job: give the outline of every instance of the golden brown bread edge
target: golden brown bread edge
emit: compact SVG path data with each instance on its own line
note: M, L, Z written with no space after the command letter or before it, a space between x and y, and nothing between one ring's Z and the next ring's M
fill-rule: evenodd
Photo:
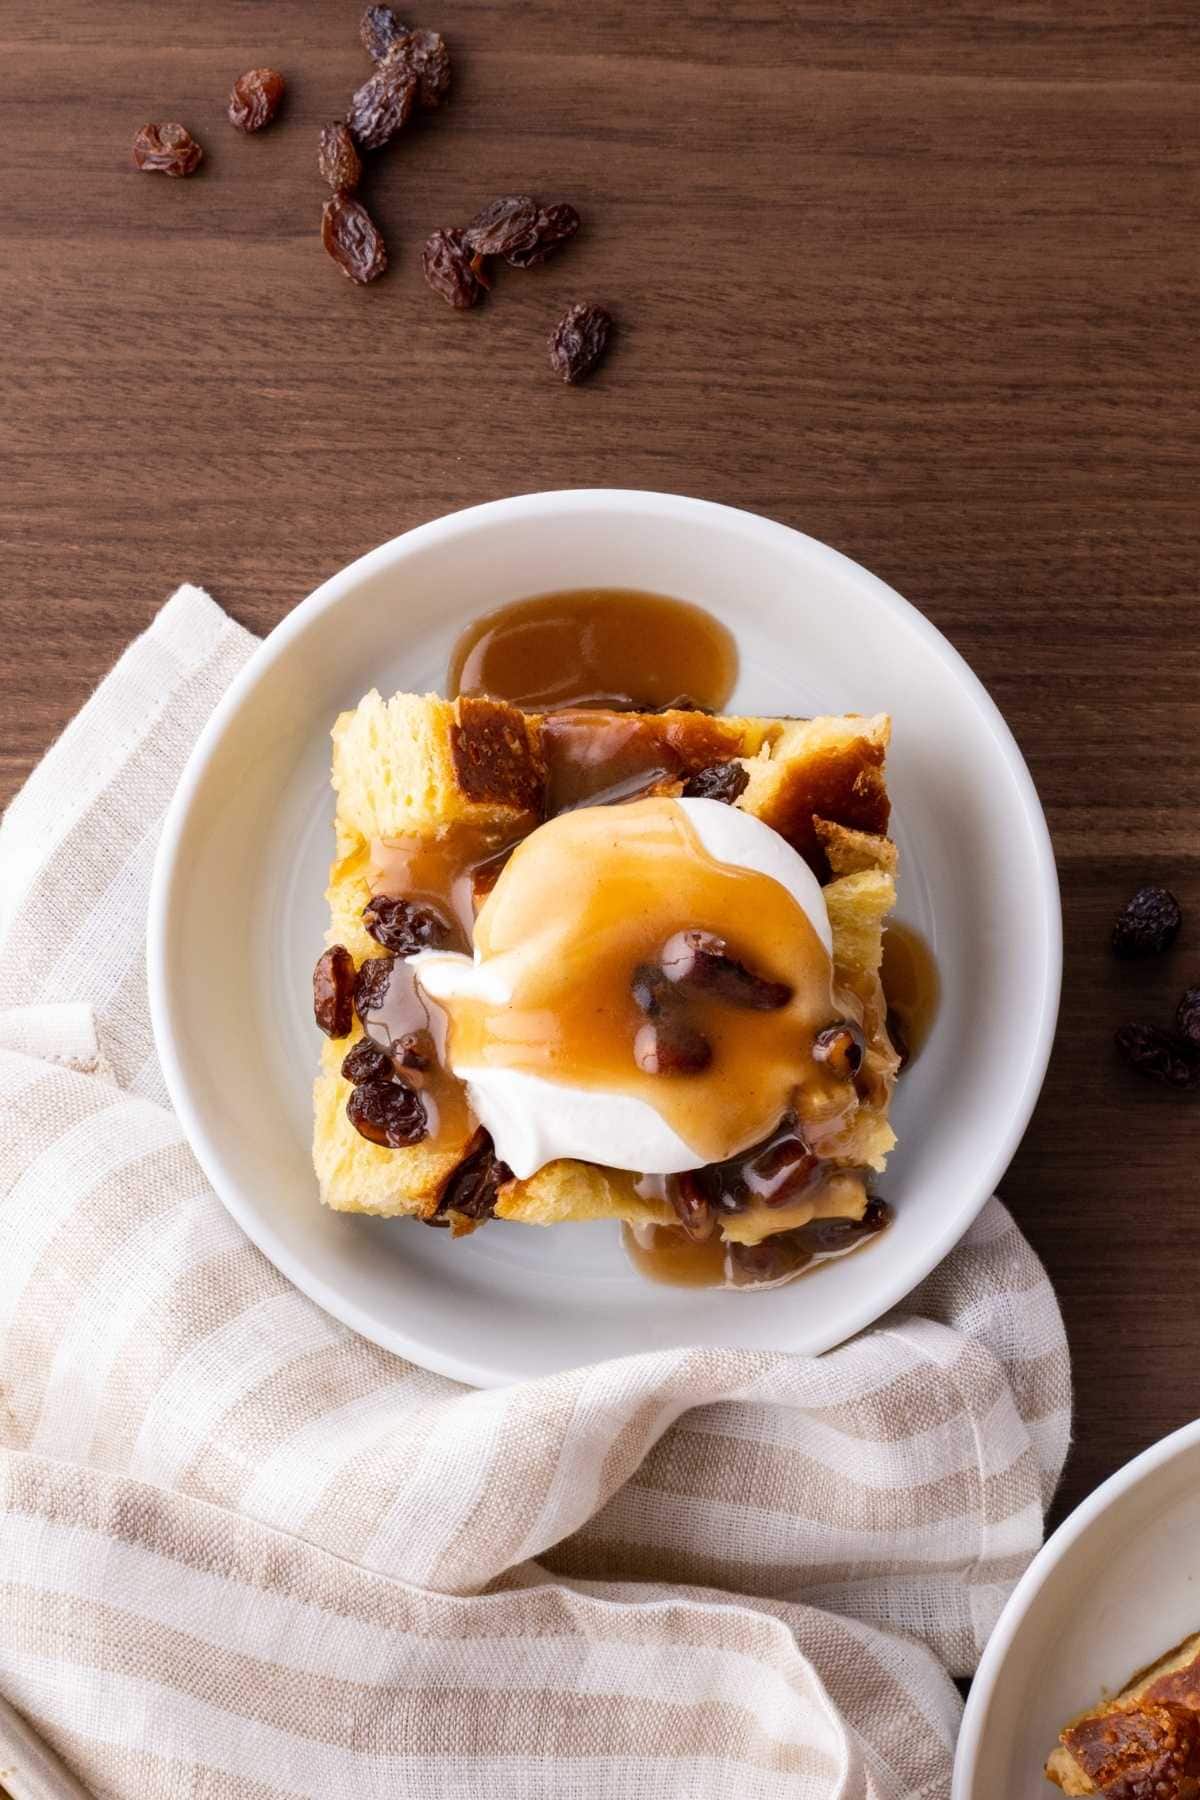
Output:
M1180 1728L1187 1729L1187 1715L1200 1715L1200 1634L1195 1634L1136 1675L1119 1694L1088 1709L1064 1728L1044 1767L1047 1778L1069 1796L1103 1795L1116 1786L1122 1793L1137 1793L1130 1781L1149 1781L1145 1791L1167 1800L1192 1800L1200 1791L1191 1771L1172 1784L1171 1762L1180 1759ZM1200 1740L1199 1725L1194 1735Z
M541 718L498 701L399 694L386 701L373 691L332 728L336 849L328 891L331 919L327 942L345 944L357 964L382 952L360 922L369 891L372 840L469 835L473 844L500 847L533 830L541 820L546 777ZM894 902L895 847L885 835L890 812L883 769L891 722L885 716L784 720L714 717L691 711L638 716L649 750L658 746L679 772L656 790L678 793L687 775L718 761L739 761L749 777L737 804L775 827L799 849L824 881L839 977L860 992L873 1012L868 1054L877 1073L891 1079L896 1061L886 1038L878 980L883 921ZM325 1041L314 1097L314 1161L323 1202L336 1210L429 1218L465 1149L382 1149L358 1135L344 1114L350 1086L339 1075L341 1060L362 1032L356 1019L350 1038ZM640 1199L619 1175L591 1164L562 1160L500 1190L496 1215L536 1225L613 1216L632 1223L669 1222L671 1215L661 1202ZM883 1108L863 1108L837 1161L848 1167L881 1166L894 1139ZM833 1185L819 1210L852 1216L862 1212L861 1191ZM753 1240L763 1226L734 1220L729 1227ZM809 1202L803 1218L777 1217L775 1231L815 1216Z

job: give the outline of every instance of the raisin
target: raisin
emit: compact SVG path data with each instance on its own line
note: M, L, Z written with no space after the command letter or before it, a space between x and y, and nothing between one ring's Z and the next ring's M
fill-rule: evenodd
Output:
M678 1016L665 1015L649 1020L638 1029L634 1041L634 1059L639 1069L646 1074L669 1076L690 1075L702 1072L712 1061L711 1043L700 1032Z
M690 776L683 786L682 793L684 797L712 799L731 806L742 795L749 781L749 773L739 762L731 761L709 765Z
M797 1191L807 1186L817 1168L817 1160L805 1140L795 1115L788 1113L769 1137L734 1157L691 1172L688 1179L715 1210L732 1213L743 1211L754 1198L769 1206L781 1206L795 1199Z
M324 204L322 222L322 241L325 249L349 279L359 284L367 284L384 273L387 267L387 253L383 238L364 206L348 194L336 193Z
M1161 1084L1180 1089L1189 1089L1200 1085L1200 1049L1189 1040L1155 1025L1135 1022L1121 1026L1114 1035L1119 1056L1141 1074Z
M428 1122L424 1104L419 1093L402 1080L387 1077L377 1077L363 1082L353 1088L346 1105L347 1116L360 1134L380 1147L397 1148L418 1144L428 1135Z
M256 68L245 72L234 85L228 107L228 116L232 124L246 133L256 132L271 122L275 117L284 95L285 83L282 74L272 68Z
M380 149L407 123L416 100L418 88L417 78L401 64L388 57L353 95L347 113L346 123L360 147L369 150Z
M323 127L320 134L318 153L318 166L321 175L334 193L353 193L361 181L362 165L351 133L344 123L336 122Z
M649 1018L657 1018L668 1006L678 1003L680 997L678 991L660 966L653 964L642 964L635 968L631 981L631 993L637 1007Z
M1163 887L1151 884L1140 887L1119 914L1113 928L1112 949L1119 958L1132 958L1161 953L1170 947L1178 933L1182 920L1182 911L1177 899Z
M479 1127L472 1138L463 1159L447 1179L439 1196L436 1212L443 1215L451 1210L476 1221L492 1217L500 1187L513 1179L511 1169L496 1157L493 1140L485 1128Z
M369 934L386 949L402 956L410 956L423 949L443 947L452 935L451 925L433 908L396 896L376 895L363 907L362 922Z
M374 5L367 8L360 22L360 37L367 54L377 62L386 57L398 39L406 35L408 28L399 22L391 8L385 5Z
M380 1012L384 1005L397 958L389 954L365 960L359 969L354 991L354 1009L365 1026L370 1015Z
M463 234L465 241L475 253L482 255L509 255L512 250L536 243L538 209L535 200L526 194L498 198L482 209L464 229Z
M418 97L421 107L426 110L435 110L449 91L451 76L451 64L446 44L439 33L429 30L416 30L405 33L396 39L387 53L388 65L411 76L418 83Z
M862 1217L858 1219L836 1217L815 1219L798 1230L806 1247L816 1254L829 1255L838 1254L885 1229L892 1219L892 1209L889 1204L878 1197L873 1196L868 1201Z
M1191 987L1184 992L1178 1004L1175 1021L1175 1027L1179 1036L1200 1048L1200 987Z
M550 364L553 371L566 383L575 384L587 376L596 366L605 352L612 326L611 315L602 307L592 303L578 303L570 308L555 325L550 336Z
M138 130L133 143L133 161L141 171L158 172L175 177L186 177L194 173L203 159L204 151L183 125L177 122L149 123Z
M727 1265L733 1285L750 1287L767 1285L782 1281L797 1274L812 1261L812 1253L803 1242L799 1230L777 1233L753 1245L730 1243L727 1249Z
M559 203L538 212L532 243L507 249L504 254L511 266L524 269L541 264L564 243L574 236L579 227L580 217L575 208L567 203Z
M427 241L422 252L422 263L425 279L432 289L456 309L467 309L476 304L485 289L477 265L461 231L455 228L434 232Z
M701 1242L710 1238L715 1226L715 1220L711 1204L702 1192L691 1172L685 1172L667 1183L667 1193L683 1231L692 1241Z
M787 984L759 976L729 954L725 940L707 931L690 929L675 933L663 947L660 960L668 979L679 986L708 992L727 1004L753 1010L770 1011L779 1010L790 1002L794 990Z
M843 1020L831 1024L815 1035L812 1050L813 1061L828 1067L838 1080L852 1080L861 1067L865 1051L865 1040L860 1027L850 1021Z
M313 1001L315 1022L324 1033L334 1039L348 1035L352 1027L355 978L353 958L344 946L336 945L324 952L315 965L313 976Z
M368 1080L391 1075L393 1071L392 1060L384 1048L372 1038L363 1037L347 1054L341 1066L340 1074L354 1086Z

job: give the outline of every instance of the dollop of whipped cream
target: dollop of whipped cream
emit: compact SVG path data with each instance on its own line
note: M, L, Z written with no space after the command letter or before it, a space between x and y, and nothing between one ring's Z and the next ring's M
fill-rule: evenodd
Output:
M491 953L489 923L501 909L528 906L531 918L555 909L555 861L562 853L552 838L567 818L579 822L581 810L545 823L517 848L481 909L476 924L474 955L424 950L410 962L424 995L445 1009L450 1018L449 1059L453 1073L466 1084L472 1111L492 1135L499 1158L524 1180L548 1163L564 1157L647 1174L668 1175L696 1168L713 1159L689 1145L651 1100L607 1086L584 1086L456 1053L455 1009L485 1009L503 1038L503 1014L546 949L535 930L527 939ZM745 811L710 799L677 799L665 803L681 810L701 847L714 862L767 877L786 890L806 917L827 956L832 952L832 932L820 884L800 855L772 828ZM636 806L585 809L603 815L605 833L620 832L623 814L633 815ZM586 961L587 939L573 948ZM680 929L693 922L681 917Z

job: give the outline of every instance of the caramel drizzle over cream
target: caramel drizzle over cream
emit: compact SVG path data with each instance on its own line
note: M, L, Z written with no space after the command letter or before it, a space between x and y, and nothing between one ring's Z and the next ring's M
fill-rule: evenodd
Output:
M851 1083L838 1083L811 1058L814 1033L847 1010L833 992L832 962L800 905L774 878L717 861L705 851L683 810L672 799L660 797L562 815L514 850L508 874L476 921L475 942L484 960L502 959L513 995L504 1008L465 998L450 1002L450 1050L456 1066L517 1068L555 1082L633 1094L653 1105L703 1162L722 1160L763 1139L793 1103L813 1129L809 1137L835 1132L856 1100ZM698 1075L662 1076L643 1073L633 1059L633 1042L643 1018L631 995L631 976L639 964L656 960L667 938L685 926L716 932L755 973L790 984L793 999L777 1012L751 1012L701 994L689 999L689 1019L713 1045L712 1063Z

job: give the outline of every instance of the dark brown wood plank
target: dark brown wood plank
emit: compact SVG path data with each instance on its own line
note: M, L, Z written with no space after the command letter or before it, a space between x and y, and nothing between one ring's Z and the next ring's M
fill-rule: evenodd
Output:
M1078 1437L1061 1505L1199 1407L1200 1320L1190 1251L1200 1106L1134 1085L1112 1063L1110 1031L1126 1015L1164 1009L1200 968L1200 703L1197 355L1200 17L1192 6L1100 0L816 4L813 0L502 5L462 0L443 19L457 60L454 100L373 166L367 190L393 250L394 272L366 293L344 283L319 249L315 133L364 74L353 3L235 0L166 9L143 0L10 0L0 25L2 374L0 796L7 794L178 580L200 580L245 623L264 631L326 575L387 536L458 505L542 486L607 483L672 488L737 503L796 524L856 556L921 605L978 669L1013 725L1043 794L1060 858L1068 944L1062 1028L1044 1098L1004 1190L1057 1280L1077 1361ZM587 230L561 263L507 280L478 314L455 318L424 290L416 260L425 234L513 186L571 196L586 214ZM1118 968L1105 951L1109 918L1128 887L1147 875L1168 879L1190 909L1183 944L1163 967ZM584 294L612 301L621 329L610 363L588 389L567 393L542 368L542 336L561 305ZM179 184L137 175L127 161L132 131L150 117L182 117L209 151L203 174ZM223 122L224 96L241 69L266 60L287 72L291 96L276 128L246 141Z

